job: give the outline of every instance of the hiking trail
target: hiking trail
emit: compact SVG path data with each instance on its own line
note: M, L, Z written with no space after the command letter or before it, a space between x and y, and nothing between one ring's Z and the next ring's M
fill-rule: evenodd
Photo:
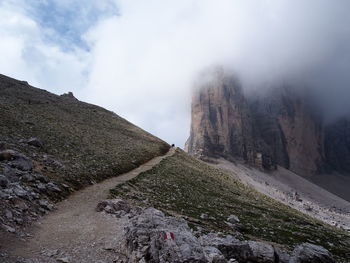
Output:
M27 262L62 262L66 263L77 262L93 262L100 263L115 262L116 254L115 248L118 247L118 243L122 229L121 220L128 220L124 218L117 218L112 215L95 211L99 201L106 199L109 194L109 190L118 185L134 178L141 173L151 169L158 164L164 159L171 156L175 153L176 148L172 147L165 155L155 157L146 163L131 171L121 175L107 179L99 183L87 187L72 194L66 199L56 205L56 210L43 217L36 222L30 231L31 237L18 241L14 244L10 241L7 248L5 243L5 250L8 250L9 254L25 258Z

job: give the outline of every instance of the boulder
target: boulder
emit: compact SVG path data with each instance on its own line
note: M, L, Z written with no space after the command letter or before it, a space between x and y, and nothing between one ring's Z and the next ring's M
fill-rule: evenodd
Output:
M227 261L223 255L217 248L208 246L203 248L205 249L204 250L205 256L208 262L213 263L227 263Z
M27 142L28 144L39 148L43 147L43 143L40 139L36 138L30 138Z
M256 263L273 263L278 262L278 257L275 252L274 248L270 245L266 243L254 241L241 241L229 235L227 236L221 237L217 234L212 233L207 235L200 237L200 243L204 246L212 246L217 248L227 260L234 259L239 262Z
M274 246L275 254L276 259L279 260L276 262L281 263L289 263L290 257L290 256L287 252L276 246Z
M249 248L249 257L248 255L247 259L252 261L253 262L269 263L273 263L276 262L275 254L275 250L274 249L270 244L261 242L253 241L249 241L245 243L248 244Z
M131 209L129 204L124 200L120 199L112 199L110 200L104 200L99 202L96 208L97 211L99 212L104 211L111 214L118 214L122 211L129 213Z
M303 243L295 248L293 252L290 260L289 263L335 263L335 260L334 260L332 255L328 250L323 247L308 243Z
M129 253L130 257L130 262L152 262L156 263L161 262L209 262L206 258L202 247L197 238L192 233L185 220L180 218L170 217L165 216L161 211L153 208L147 208L137 215L131 218L129 223L125 230L125 246Z

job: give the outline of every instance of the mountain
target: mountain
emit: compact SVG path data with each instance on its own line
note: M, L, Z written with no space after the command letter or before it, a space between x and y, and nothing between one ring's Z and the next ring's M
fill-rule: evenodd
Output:
M15 231L24 227L52 209L55 202L64 199L71 193L84 187L101 181L107 178L127 172L155 157L164 154L170 147L167 143L146 132L114 113L97 106L79 101L70 93L59 96L31 86L26 82L13 79L0 74L0 225L0 229Z
M273 88L266 91L253 94L245 94L238 80L231 75L225 73L221 67L210 73L212 77L195 88L192 103L192 117L190 137L186 143L186 150L192 155L203 158L208 157L223 157L229 160L242 160L249 164L264 170L274 170L280 166L317 183L317 174L326 175L331 180L337 180L338 176L332 174L344 174L350 187L350 129L350 121L345 119L338 120L330 124L325 124L323 118L309 94L288 86ZM336 184L330 190L350 201L350 195L341 182Z
M60 96L32 87L26 82L16 80L0 75L0 196L0 262L8 263L17 262L79 262L83 263L98 262L222 262L293 263L298 262L345 263L350 256L349 215L345 214L349 203L334 196L328 199L333 207L335 203L342 212L320 209L300 193L296 198L288 188L283 201L277 190L267 188L267 181L262 181L259 187L266 187L266 193L241 179L255 174L259 177L266 174L256 169L242 165L229 171L218 162L209 164L195 158L148 133L115 114L100 107L79 101L71 92ZM244 110L232 107L229 113L242 118L238 121L232 120L231 124L242 129L236 133L234 142L241 143L242 148L229 158L235 159L240 155L248 160L255 160L247 150L255 150L256 133L252 116L247 119L243 112L250 116L250 102L239 92L228 91L232 101L239 99L244 105ZM303 184L305 189L315 189L316 196L320 195L327 198L326 190L308 186L301 177L297 183ZM224 146L228 136L216 150L215 157L223 148L228 152L234 149L234 145ZM216 124L225 127L227 134L233 133L232 127L224 124L223 119L217 119ZM284 171L284 180L294 179L294 173ZM272 169L276 162L272 159L265 166ZM269 185L277 184L278 180L269 180ZM217 96L217 103L225 96Z

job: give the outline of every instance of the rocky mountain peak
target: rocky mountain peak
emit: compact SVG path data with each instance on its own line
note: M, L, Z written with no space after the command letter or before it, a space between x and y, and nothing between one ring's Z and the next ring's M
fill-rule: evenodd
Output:
M257 167L268 170L275 169L279 165L305 177L327 171L335 171L350 172L349 165L350 161L349 146L349 121L344 120L325 126L320 115L309 96L290 87L278 87L261 94L246 95L243 91L242 86L236 78L219 70L215 70L211 77L210 81L203 81L193 94L192 105L192 117L190 137L186 143L186 150L193 155L203 158L208 157L223 157L229 160L242 160Z

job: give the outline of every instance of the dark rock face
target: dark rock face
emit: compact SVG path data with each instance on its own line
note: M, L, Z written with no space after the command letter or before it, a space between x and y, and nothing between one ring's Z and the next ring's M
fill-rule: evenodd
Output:
M191 133L185 147L189 153L198 157L223 157L229 160L234 159L241 159L252 165L256 166L262 169L275 169L278 164L302 176L310 176L321 172L334 170L350 172L350 122L345 120L326 126L322 123L322 119L313 104L309 96L293 91L287 87L279 88L263 94L245 95L242 90L239 82L219 69L215 71L211 80L201 84L194 93L192 103L192 112Z

